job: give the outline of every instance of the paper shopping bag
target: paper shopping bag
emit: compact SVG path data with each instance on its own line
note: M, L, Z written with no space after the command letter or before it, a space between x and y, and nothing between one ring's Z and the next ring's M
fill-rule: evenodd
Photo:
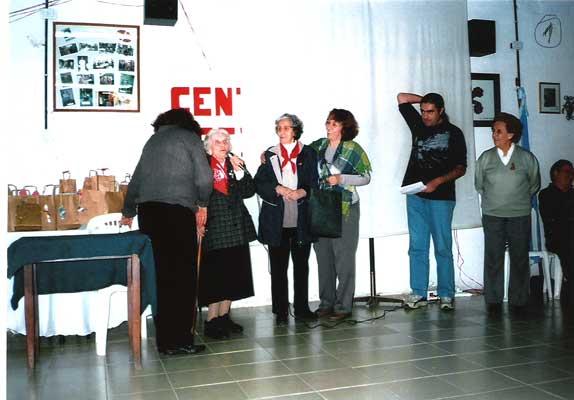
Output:
M23 189L19 190L12 190L8 197L8 231L33 231L41 229L41 211L39 203L39 196L37 190L32 186L27 186Z
M89 170L89 176L85 178L83 188L85 190L111 191L116 191L116 183L115 176L111 175L105 175L107 168L103 168L96 170Z
M105 192L105 201L107 208L107 213L114 213L121 212L123 208L125 196L125 193L120 191L121 192Z
M63 178L59 180L59 187L60 193L76 193L77 189L76 180L71 178L71 176L70 171L63 171L62 174L63 174Z
M81 226L80 217L80 206L79 195L75 193L59 193L54 196L55 200L56 216L56 226L57 230L65 230L76 229Z
M11 232L14 231L15 215L15 204L14 199L18 194L18 190L16 186L8 183L8 205L7 209L8 213L7 224L7 231Z
M39 202L41 209L41 229L45 231L57 230L56 220L57 212L56 207L55 194L56 188L61 188L61 180L59 185L52 185L54 184L45 185L41 195L39 197Z
M131 174L127 173L125 176L124 180L119 184L119 191L125 193L127 193L128 187L131 180Z
M82 190L80 193L80 206L81 210L80 217L80 222L83 224L87 224L90 219L96 216L108 213L107 212L106 195L107 192L95 190Z

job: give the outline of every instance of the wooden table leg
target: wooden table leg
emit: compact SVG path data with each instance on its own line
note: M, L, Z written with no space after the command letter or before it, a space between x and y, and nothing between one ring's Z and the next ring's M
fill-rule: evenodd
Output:
M130 259L128 259L127 271L128 283L128 330L132 353L136 367L141 367L141 289L140 266L140 261L138 255L132 255Z
M38 337L39 333L38 318L38 301L36 287L36 265L34 264L24 265L24 286L25 308L26 341L27 359L28 368L33 369L36 363L39 351L39 342Z

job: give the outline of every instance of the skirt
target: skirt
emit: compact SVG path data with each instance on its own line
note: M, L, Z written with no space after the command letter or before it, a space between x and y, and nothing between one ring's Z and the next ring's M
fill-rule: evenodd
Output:
M214 250L206 252L200 266L199 293L199 305L204 306L226 300L234 301L253 296L254 294L249 244L234 247Z

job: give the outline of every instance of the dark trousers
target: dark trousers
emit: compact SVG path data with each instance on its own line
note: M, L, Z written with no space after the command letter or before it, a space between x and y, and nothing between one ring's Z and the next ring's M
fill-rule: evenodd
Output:
M288 315L289 300L288 279L287 273L289 264L289 256L290 254L293 262L294 294L294 304L295 314L303 313L309 310L308 301L308 280L309 266L308 261L310 253L310 243L306 244L298 243L296 237L296 228L283 228L281 243L279 246L269 246L269 250L271 269L272 310L274 314L281 315Z
M484 245L484 287L485 299L487 303L502 303L504 296L504 262L505 250L508 245L510 260L510 264L508 298L509 304L516 306L523 306L527 304L529 298L530 282L529 248L531 227L531 215L520 217L498 217L483 215Z
M148 202L138 205L139 223L141 232L146 234L150 237L154 254L156 273L158 313L154 318L156 333L156 344L159 349L164 349L193 344L192 322L196 292L197 266L197 250L196 225L194 212L188 208L181 206L155 202Z
M574 243L570 243L565 246L556 250L556 253L559 257L564 279L563 285L564 289L563 288L562 294L566 293L566 299L570 314L574 315Z

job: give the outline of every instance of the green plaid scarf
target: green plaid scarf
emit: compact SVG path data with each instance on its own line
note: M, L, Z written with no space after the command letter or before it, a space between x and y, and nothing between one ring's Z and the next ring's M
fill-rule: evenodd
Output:
M369 174L372 170L370 162L366 153L359 144L353 141L341 141L335 152L332 165L339 170L341 174L352 175L359 175L364 176ZM318 160L320 168L319 184L322 189L334 190L342 192L342 206L343 214L346 218L350 212L350 207L353 195L356 190L355 186L349 185L341 185L331 186L326 183L326 179L331 175L328 164L325 159L325 153L330 141L326 137L313 142L309 145L316 150L318 154Z

